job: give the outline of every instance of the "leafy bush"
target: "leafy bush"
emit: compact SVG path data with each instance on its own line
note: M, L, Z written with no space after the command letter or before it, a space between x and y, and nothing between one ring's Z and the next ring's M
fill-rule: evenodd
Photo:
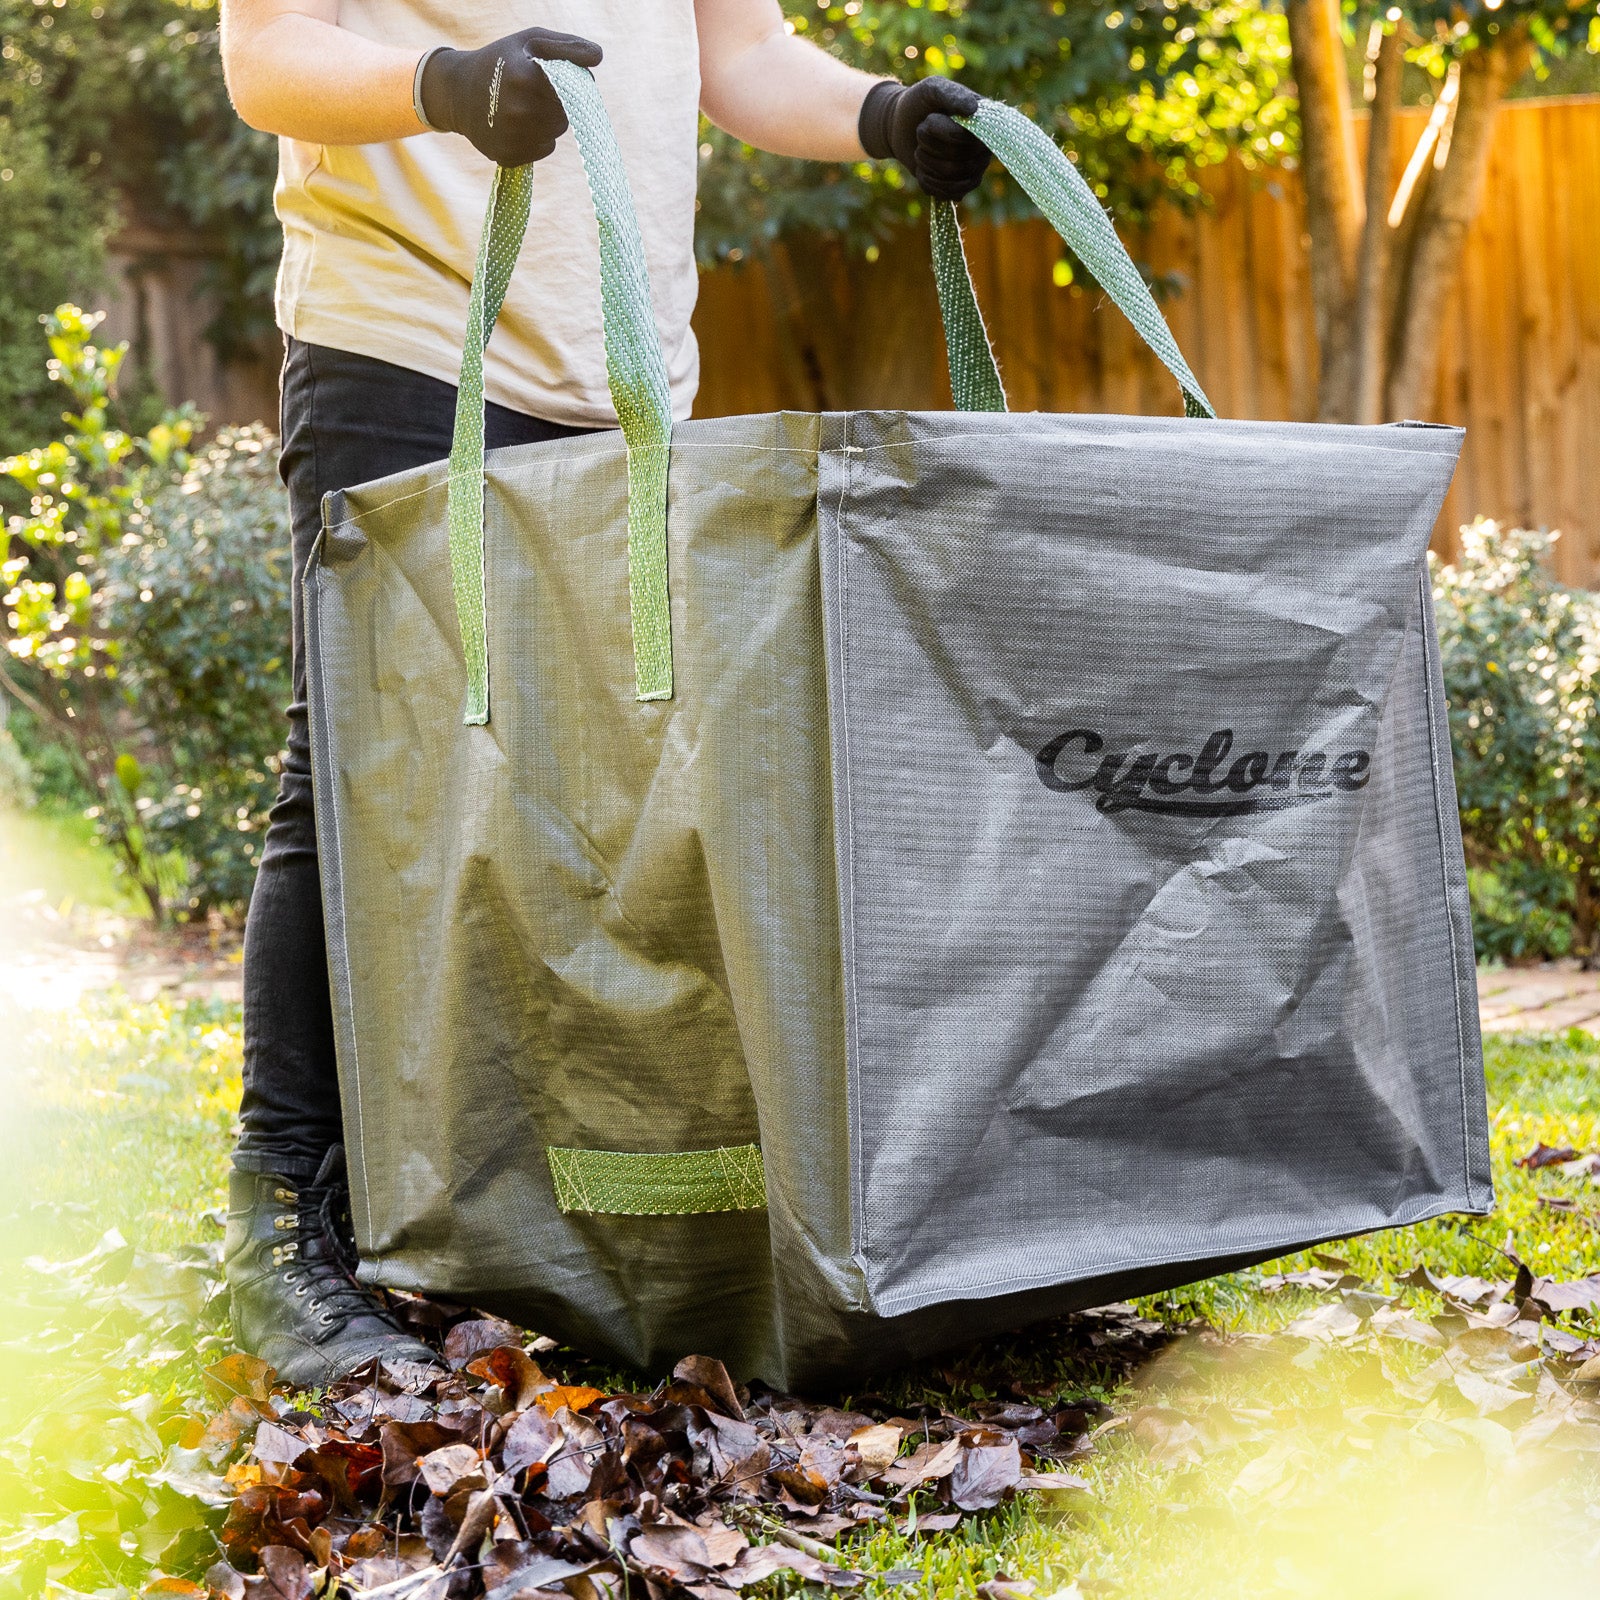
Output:
M1462 554L1453 565L1434 564L1434 586L1462 823L1473 890L1475 932L1479 956L1506 959L1579 955L1591 966L1600 958L1600 711L1600 596L1556 583L1546 562L1556 534L1511 528L1481 518L1462 531Z
M1298 115L1291 89L1287 31L1282 14L1248 0L935 0L783 0L791 30L865 71L908 79L932 72L956 76L979 92L1017 104L1065 146L1099 196L1125 224L1144 221L1163 198L1191 206L1201 198L1196 171L1237 149L1248 164L1271 164L1298 144ZM894 164L829 165L766 155L708 127L700 177L696 247L703 265L755 255L777 239L800 233L835 235L869 252L895 225L922 214L920 192ZM1031 205L997 165L968 207L989 221L1034 215Z
M44 309L95 290L104 273L103 238L109 207L81 174L57 161L43 130L0 114L0 453L56 425L61 407L45 376L46 340L39 313Z
M0 683L70 755L102 836L158 917L236 908L247 898L276 778L282 706L288 695L289 564L286 502L273 472L273 439L260 428L223 431L205 450L190 453L197 417L175 410L141 437L116 428L109 421L113 383L126 349L102 350L90 341L97 320L65 305L50 320L52 375L70 389L79 406L65 437L0 465L32 497L29 510L9 522L12 553L4 568L10 663Z
M0 722L0 809L28 810L37 802L37 790L29 764L9 727Z
M205 332L225 358L271 334L271 290L282 239L270 204L277 160L276 139L247 128L232 112L220 67L218 0L0 0L0 167L13 175L0 183L0 454L19 448L57 421L41 411L43 344L35 318L60 302L94 293L101 270L101 237L119 210L148 226L186 233L204 246L211 321Z

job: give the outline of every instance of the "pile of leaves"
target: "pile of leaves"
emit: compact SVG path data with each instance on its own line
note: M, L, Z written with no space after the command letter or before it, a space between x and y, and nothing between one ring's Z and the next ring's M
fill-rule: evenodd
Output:
M1180 1390L1208 1364L1246 1365L1253 1357L1314 1372L1333 1359L1343 1368L1341 1430L1362 1449L1399 1430L1409 1433L1412 1455L1473 1441L1497 1462L1551 1452L1571 1467L1600 1467L1600 1338L1562 1323L1575 1315L1593 1324L1600 1301L1600 1273L1570 1282L1538 1276L1512 1255L1512 1279L1438 1273L1419 1263L1399 1279L1403 1292L1378 1293L1339 1257L1318 1253L1319 1266L1256 1278L1255 1288L1268 1295L1314 1296L1316 1302L1275 1333L1202 1334L1184 1343L1150 1375L1152 1388ZM1182 1471L1224 1451L1238 1451L1242 1461L1233 1486L1247 1495L1281 1500L1327 1471L1327 1415L1316 1445L1307 1438L1305 1408L1215 1404L1194 1408L1182 1392L1118 1415L1100 1431L1126 1433L1162 1468ZM1416 1299L1440 1306L1432 1316L1420 1314Z
M228 1509L218 1535L227 1554L198 1581L163 1592L307 1599L335 1574L348 1594L525 1600L557 1587L580 1600L602 1600L642 1581L648 1594L685 1589L704 1600L727 1597L782 1570L836 1589L864 1581L827 1541L892 1520L902 1533L936 1534L1027 1490L1083 1491L1088 1484L1063 1466L1085 1454L1108 1409L1094 1399L1053 1408L998 1398L961 1417L927 1403L904 1415L870 1396L846 1410L732 1382L720 1361L692 1355L650 1393L609 1392L548 1377L537 1357L555 1348L495 1319L471 1316L448 1327L441 1348L449 1370L395 1362L333 1386L313 1410L272 1387L270 1370L254 1358L233 1354L208 1370L207 1381L223 1408L188 1428L172 1453L193 1491ZM1146 1354L1167 1332L1123 1305L1079 1319L1079 1333ZM872 1576L905 1582L922 1575L911 1569ZM414 1318L438 1308L409 1302Z

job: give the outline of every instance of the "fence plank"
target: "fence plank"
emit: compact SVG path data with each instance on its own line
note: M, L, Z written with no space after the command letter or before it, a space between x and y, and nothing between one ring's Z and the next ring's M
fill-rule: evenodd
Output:
M1558 570L1570 581L1600 583L1600 227L1600 96L1507 103L1498 113L1482 209L1467 237L1461 276L1446 317L1430 419L1465 423L1468 446L1435 536L1436 548L1453 553L1458 522L1477 513L1563 528ZM1166 210L1129 247L1159 275L1174 275L1182 287L1162 307L1198 375L1224 415L1306 419L1315 414L1316 354L1300 184L1293 170L1252 174L1233 163L1204 175L1213 208L1193 217ZM968 232L975 274L1015 408L1175 413L1170 381L1098 292L1051 282L1059 247L1046 226L1028 223ZM771 303L756 267L706 274L696 324L702 343L704 376L697 415L716 415L803 403L786 377ZM877 267L851 266L849 305L901 309L914 321L926 316L925 260L921 249L887 250ZM849 386L833 403L851 405L886 392L871 347L886 329L861 323ZM1393 158L1396 179L1427 113L1403 112ZM941 352L928 366L916 404L946 406ZM897 395L921 368L902 353ZM931 355L939 334L929 325L923 350Z

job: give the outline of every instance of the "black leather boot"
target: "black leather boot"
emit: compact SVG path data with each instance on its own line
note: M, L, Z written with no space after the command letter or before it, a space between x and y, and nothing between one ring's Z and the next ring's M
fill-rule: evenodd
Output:
M232 1172L225 1244L225 1274L230 1291L234 1333L240 1347L273 1365L281 1381L302 1388L320 1387L377 1359L440 1364L437 1354L401 1328L378 1296L354 1281L356 1254L349 1222L349 1193L342 1146L332 1148L310 1184L270 1174Z

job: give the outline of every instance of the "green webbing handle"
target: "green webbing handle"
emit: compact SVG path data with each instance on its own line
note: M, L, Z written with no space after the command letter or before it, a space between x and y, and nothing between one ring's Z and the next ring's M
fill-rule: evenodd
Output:
M1187 416L1215 418L1214 410L1181 353L1166 322L1100 203L1076 168L1045 133L1014 108L986 98L971 117L957 118L990 148L1068 246L1074 250L1154 354L1178 380ZM957 410L1006 410L1004 392L967 269L955 207L937 200L932 209L933 264L946 333L953 396Z
M667 579L666 506L671 424L670 390L650 297L643 246L623 164L599 91L588 71L565 61L541 63L563 104L582 157L598 221L602 308L609 388L626 446L628 474L628 570L637 698L644 701L672 698L673 682ZM468 678L466 724L485 724L490 716L484 568L484 348L497 319L528 222L534 168L527 166L495 173L471 293L448 475L448 518L452 582Z

